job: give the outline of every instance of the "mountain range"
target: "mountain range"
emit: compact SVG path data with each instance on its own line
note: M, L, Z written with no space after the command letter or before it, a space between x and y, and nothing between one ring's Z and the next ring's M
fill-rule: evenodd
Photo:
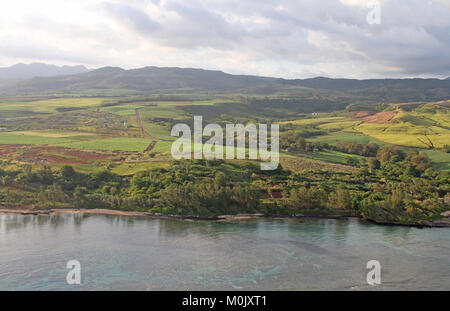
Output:
M294 94L313 90L317 96L343 94L347 97L366 99L373 101L415 101L440 100L450 98L450 79L370 79L366 80L346 79L335 79L320 77L309 79L288 79L243 75L233 75L218 71L188 68L166 67L147 67L126 70L118 67L105 67L94 70L89 70L83 66L67 66L59 67L52 65L38 64L24 65L19 64L7 69L15 73L8 76L4 68L0 68L0 78L23 79L13 83L0 84L0 94L28 94L81 93L96 90L126 90L153 93L174 90L187 92L202 91L223 93L228 92L252 94L274 94L282 92L289 92ZM28 75L34 78L24 79ZM20 70L25 67L29 70Z
M74 66L59 66L48 64L41 63L37 63L27 64L20 63L9 67L0 67L0 79L6 80L13 79L11 80L25 79L29 79L35 77L48 77L64 75L70 75L77 74L89 71L86 67L82 65Z

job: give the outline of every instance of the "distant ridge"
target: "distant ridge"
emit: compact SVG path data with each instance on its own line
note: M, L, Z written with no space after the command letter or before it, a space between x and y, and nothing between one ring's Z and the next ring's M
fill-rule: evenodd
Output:
M58 66L49 64L41 63L36 63L26 64L21 63L8 67L0 67L0 79L29 79L35 77L52 77L56 76L77 74L86 72L90 71L86 67L82 65L74 66Z
M81 73L49 77L37 77L3 85L0 84L0 94L29 94L74 93L108 90L123 90L152 93L164 91L191 92L202 91L222 93L229 92L247 94L261 94L265 95L283 92L297 96L310 92L318 100L325 97L330 98L344 97L362 101L402 102L417 101L436 101L450 98L450 79L370 79L366 80L348 79L336 79L320 77L309 79L289 79L244 75L233 75L220 71L188 68L168 67L152 67L146 67L126 70L119 67L105 67L89 71L84 67L78 69L86 71Z
M173 89L188 89L211 90L221 91L261 86L276 83L282 79L268 78L255 76L235 75L228 74L221 71L217 71L187 68L167 67L147 67L125 70L118 67L102 67L102 68L79 74L56 77L41 77L21 81L13 86L16 92L45 92L96 89L125 89L141 91L145 91Z

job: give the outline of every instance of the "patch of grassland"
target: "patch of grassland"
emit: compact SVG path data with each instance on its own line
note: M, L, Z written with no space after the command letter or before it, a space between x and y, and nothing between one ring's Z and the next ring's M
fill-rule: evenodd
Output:
M360 161L365 158L364 157L356 155L352 155L335 151L331 151L327 150L325 151L315 152L313 153L303 154L304 157L315 160L340 164L347 164L348 158L352 158Z
M309 141L315 141L329 144L330 145L335 145L339 143L344 141L347 142L353 142L362 144L375 143L379 144L383 144L383 143L373 138L357 132L353 133L340 132L335 134L329 135L319 136L306 139Z
M433 163L433 167L440 170L445 171L450 171L450 154L434 150L425 150L425 151Z
M200 106L210 106L214 105L218 103L225 102L225 101L230 103L235 101L227 99L213 99L215 100L199 101L195 101L190 103L191 105Z
M170 135L171 131L168 125L163 125L160 123L148 121L143 121L144 126L148 131L151 135L157 138L165 140L174 140L177 138Z
M432 143L435 148L440 148L450 142L450 127L448 126L450 121L450 115L446 113L435 114L427 113L401 111L394 119L399 123L391 124L375 124L365 123L355 127L358 131L384 142L392 144L411 147L428 148Z
M350 121L339 120L341 121L334 121L329 123L325 123L318 125L318 128L327 131L333 132L338 131L351 132L355 132L354 127L360 124L360 121L354 121L348 120Z
M157 106L152 106L144 107L144 108L140 110L141 119L144 121L144 120L148 120L154 118L158 118L175 119L179 118L183 116L183 111L177 109L177 105L172 105L168 103L164 103L166 104L157 104ZM178 105L181 103L177 103Z
M162 153L171 152L172 141L158 141L155 146L152 150L151 153Z
M52 137L38 136L21 134L15 133L5 132L0 134L0 144L27 145L29 144L34 145L51 145L69 143L74 142L74 140L66 138L56 137Z
M38 130L34 131L26 131L10 132L11 134L26 135L31 136L50 137L59 138L72 137L87 136L91 136L95 135L94 133L80 132L73 131L53 130Z
M122 105L118 106L112 106L102 107L100 110L100 111L109 113L121 116L131 115L135 115L135 110L137 109L144 108L144 106L130 105Z
M430 147L429 139L431 140L435 148L441 148L450 141L450 131L447 133L435 133L432 128L424 128L414 127L414 128L403 125L397 125L391 126L383 124L361 124L357 129L363 133L379 140L391 144L412 147L426 148Z
M280 157L280 163L284 169L288 169L293 172L311 171L318 170L346 172L350 172L356 170L357 168L350 166L338 164L319 161L306 158L302 157Z
M150 157L148 160L144 161L129 163L127 162L119 163L110 170L114 173L124 176L124 175L129 176L133 175L138 172L154 168L167 168L173 159L171 156L159 156L152 159Z
M38 113L56 113L58 108L68 109L72 108L76 109L94 107L99 106L106 100L103 98L59 98L57 99L40 100L34 101L5 103L0 106L0 113L3 111L24 111Z
M139 138L112 137L114 138L95 139L86 141L71 142L60 144L58 146L77 149L98 150L123 151L144 151L148 147L151 142L149 139Z
M285 124L290 123L298 125L316 125L316 126L324 124L330 124L328 123L334 124L337 122L347 121L348 123L348 120L343 117L318 117L318 118L298 119L300 120L288 121L280 122L280 124Z

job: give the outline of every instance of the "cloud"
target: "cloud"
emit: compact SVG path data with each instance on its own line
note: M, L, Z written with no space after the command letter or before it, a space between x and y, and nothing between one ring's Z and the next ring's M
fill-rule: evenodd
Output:
M258 74L297 78L316 75L336 77L388 77L429 76L444 77L450 75L450 19L450 6L447 0L424 1L420 0L381 0L381 25L369 25L365 19L369 11L366 0L245 0L189 0L108 0L70 1L45 0L41 6L34 5L28 10L21 0L16 0L12 5L6 5L0 13L0 64L29 60L44 60L48 62L77 61L98 66L111 65L129 68L149 65L195 67L224 70L231 73Z
M147 14L142 11L131 6L125 3L108 3L106 2L102 4L105 11L107 11L114 19L139 33L144 34L152 33L160 28L159 23L152 20Z

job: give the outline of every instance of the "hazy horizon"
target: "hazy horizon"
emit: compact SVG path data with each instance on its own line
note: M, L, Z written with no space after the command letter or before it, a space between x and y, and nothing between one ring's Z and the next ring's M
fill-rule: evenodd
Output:
M17 65L32 65L37 64L41 65L56 66L59 68L70 67L74 68L77 67L85 67L83 68L89 71L92 71L104 68L118 68L126 70L140 69L149 67L164 68L194 69L205 70L218 71L222 72L226 74L239 75L244 75L261 77L274 78L279 78L281 77L255 75L253 74L236 74L221 70L217 69L210 69L191 67L160 66L146 65L141 67L129 68L125 68L118 66L110 66L106 65L101 67L94 68L90 68L87 66L82 64L74 65L57 65L49 63L39 62L34 62L30 63L17 63L10 66L0 67L0 69L4 69L11 68ZM296 80L320 78L341 79L366 80L377 79L436 79L443 80L450 79L450 77L421 77L414 76L408 77L390 77L382 78L384 77L370 78L356 78L342 77L336 78L324 76L312 76L305 78L281 78L288 80ZM41 76L44 77L51 77L49 76ZM73 74L78 74L77 72Z

